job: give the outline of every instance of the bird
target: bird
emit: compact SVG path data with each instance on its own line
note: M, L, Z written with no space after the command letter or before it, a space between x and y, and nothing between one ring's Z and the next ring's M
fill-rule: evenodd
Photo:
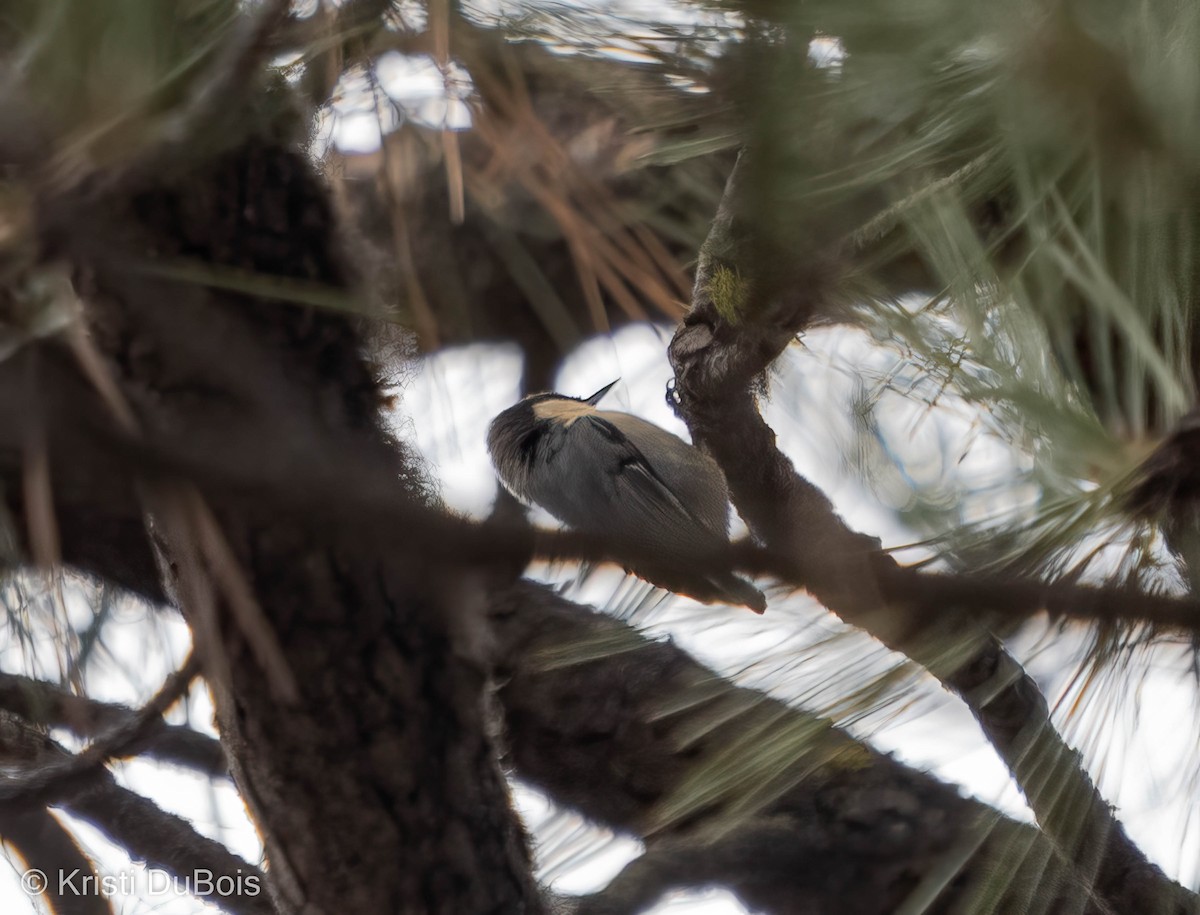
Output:
M519 499L536 504L570 528L608 538L631 563L628 570L654 584L706 603L722 602L764 612L767 604L762 592L730 571L703 568L729 547L729 494L724 475L714 459L661 427L631 414L596 408L616 380L584 399L550 392L530 395L497 415L489 426L486 445L500 481Z

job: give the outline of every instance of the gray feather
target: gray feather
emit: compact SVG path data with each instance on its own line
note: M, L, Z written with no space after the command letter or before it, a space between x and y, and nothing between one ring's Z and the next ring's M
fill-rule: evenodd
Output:
M712 459L673 434L633 415L611 411L598 411L585 402L553 395L536 395L499 414L489 430L489 450L502 481L519 496L537 504L574 529L606 535L640 558L635 572L661 585L706 600L728 600L760 610L766 605L760 592L732 574L701 575L682 580L677 570L728 545L728 489L719 467Z

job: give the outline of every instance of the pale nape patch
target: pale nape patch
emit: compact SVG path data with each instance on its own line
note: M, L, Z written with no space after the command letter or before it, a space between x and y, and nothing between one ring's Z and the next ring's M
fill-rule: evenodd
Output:
M578 418L596 413L595 408L584 402L568 399L552 399L536 403L533 407L533 412L538 419L559 421L564 427L569 428Z

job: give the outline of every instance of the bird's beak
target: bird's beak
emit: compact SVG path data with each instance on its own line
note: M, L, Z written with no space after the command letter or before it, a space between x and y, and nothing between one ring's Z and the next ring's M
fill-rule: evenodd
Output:
M584 400L586 403L595 407L603 397L621 378L618 378L601 388L592 395Z

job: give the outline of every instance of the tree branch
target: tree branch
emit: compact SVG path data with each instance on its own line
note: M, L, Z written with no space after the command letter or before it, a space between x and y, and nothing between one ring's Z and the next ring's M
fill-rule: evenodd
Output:
M99 887L99 880L93 865L69 833L48 810L41 809L20 813L6 811L0 819L0 840L11 845L27 867L21 885L33 894L44 886L43 896L48 897L53 915L113 915L113 910L107 899L97 891L73 893L59 891L58 874L80 874L79 880L70 882L72 886ZM24 883L29 879L38 880L38 875L29 874L30 869L46 876L45 883Z
M665 769L660 769L661 757L634 742L633 747L617 748L611 751L618 759L625 758L613 771L604 758L597 757L594 768L580 770L579 766L597 752L597 747L611 739L628 740L638 729L618 728L620 702L604 697L619 696L634 684L654 681L654 674L643 666L644 656L635 665L628 665L611 674L595 670L576 674L578 681L574 690L592 697L597 709L588 708L570 716L575 721L589 724L610 719L613 734L603 729L587 736L587 753L573 751L570 733L561 733L560 709L562 696L571 694L552 678L545 681L548 691L544 699L548 717L525 718L531 712L514 699L510 704L510 724L514 732L514 755L523 774L543 786L562 802L575 805L595 818L641 834L651 831L652 823L642 822L652 814L646 797L664 797L664 784L677 784L685 769L668 760ZM436 556L451 549L456 540L448 536L445 518L427 528L423 524L424 516L409 514L401 515L408 523L407 531L422 529L422 548L428 543ZM103 573L103 561L114 544L105 543L103 552L95 550L102 545L92 539L84 538L74 542L67 559ZM468 549L494 535L494 529L482 526L477 528L461 528L470 535L464 538ZM520 548L510 539L498 543L492 542L493 555L521 556ZM692 686L710 682L712 674L692 666L689 674L696 679ZM929 861L930 855L910 868L912 872L928 873L937 867ZM531 675L538 671L537 658L529 657L518 662L522 667L528 664ZM862 792L847 792L847 801L863 805ZM555 628L543 619L537 623L537 632L552 632ZM562 765L558 754L576 758L574 769ZM70 515L71 506L79 503L59 501L60 514ZM762 698L738 694L739 700L756 706ZM752 741L743 755L753 763L756 754ZM341 527L326 528L326 537L336 539ZM550 756L539 769L536 761L540 752ZM626 785L622 773L635 775L634 784ZM651 710L644 710L636 720L651 719ZM647 779L655 782L649 791L639 782ZM293 489L293 496L303 503L305 494ZM510 685L502 696L519 696ZM157 590L157 583L152 580L141 584ZM525 721L529 730L519 729L515 723ZM350 543L361 542L362 528ZM900 881L906 885L917 878L913 875ZM368 540L373 540L374 530L368 525ZM942 809L943 801L932 805L932 810ZM126 584L138 584L134 579L126 577ZM580 611L571 607L571 615L577 617ZM719 701L730 701L723 691ZM570 536L565 536L562 543L571 543ZM745 772L738 772L738 779L746 778ZM922 797L918 806L924 809L925 801ZM76 450L72 455L78 459L81 452ZM574 629L575 636L587 634ZM914 848L904 854L918 854ZM652 738L654 724L648 725ZM885 873L880 879L886 882L888 877ZM823 815L834 816L829 809ZM345 480L354 481L352 473ZM658 778L665 772L665 781Z
M1102 894L1121 910L1149 910L1164 900L1181 900L1183 891L1153 866L1130 840L1092 784L1079 755L1056 734L1040 691L977 617L991 601L953 600L953 583L939 596L939 579L913 576L880 551L878 541L848 528L823 493L796 472L757 409L754 392L757 378L807 324L827 309L823 300L832 252L797 253L793 270L754 275L768 245L757 238L745 190L754 159L743 154L734 170L701 256L692 306L669 346L675 375L675 400L696 444L716 459L726 474L734 503L756 537L775 553L791 557L807 587L828 609L918 662L964 699L1024 792L1042 827L1086 873L1093 873ZM737 276L743 285L734 301L718 301L721 273ZM906 594L897 584L921 584Z
M64 689L48 682L20 675L0 673L0 707L35 724L65 728L80 737L93 738L127 724L136 717L137 711L128 707L75 695ZM172 725L160 720L148 725L147 733L126 747L127 754L139 755L191 769L209 778L228 777L228 767L219 741L182 725Z
M0 784L0 808L20 809L58 803L71 794L90 785L95 775L112 759L127 755L150 736L163 727L162 714L185 693L199 672L199 662L194 654L190 654L180 670L170 676L149 703L98 737L85 750L23 776Z
M266 891L266 877L261 871L230 852L223 845L198 834L184 819L164 811L147 799L118 786L107 769L92 769L86 784L80 782L59 806L95 826L134 858L169 871L179 882L188 881L195 894L237 915L273 915L274 910ZM18 764L30 774L46 767L60 766L74 758L65 749L10 713L0 713L0 753L9 765ZM209 872L223 886L242 887L243 891L225 895L215 888L209 893L195 881L198 872Z
M381 540L397 538L418 527L427 533L415 547L432 560L469 559L516 572L534 557L632 562L604 538L569 532L536 531L508 520L475 524L413 501L376 462L319 441L287 463L236 460L260 435L257 423L226 431L225 448L207 454L149 433L136 439L108 421L106 410L63 352L52 341L38 347L40 397L48 410L47 424L63 552L78 565L159 602L164 599L129 478L138 474L186 479L219 498L253 498L292 522L321 523L334 539L357 540L365 533ZM821 492L797 477L787 464L761 474L762 483L793 494L797 532L812 529L803 551L788 551L785 529L763 547L742 543L725 554L696 557L696 568L723 567L763 575L827 596L828 602L866 614L882 603L906 608L878 616L875 635L899 640L928 624L931 611L940 623L960 616L971 624L982 609L1014 622L1043 612L1095 622L1140 621L1189 634L1200 634L1200 601L1146 593L1123 586L1090 587L1067 582L1048 583L1009 577L935 574L904 568L879 550L878 540L847 530ZM19 418L27 406L24 378L31 353L19 353L0 365L0 463L5 476L20 472ZM756 509L750 487L761 481L758 475L741 473L738 508L757 518L760 528L774 512L774 503L763 498ZM758 416L748 391L744 402L729 414L731 444L736 444L738 415ZM7 488L10 508L18 522L26 517L19 487ZM774 449L773 433L757 434L753 427L739 430Z
M985 893L996 911L1014 911L1035 894L1047 911L1113 911L1090 891L1086 877L1064 861L1050 840L1033 828L1012 822L928 775L911 770L845 735L823 720L757 692L730 685L669 642L647 640L623 623L562 599L541 586L523 582L495 597L492 610L511 758L517 774L597 822L644 838L648 852L598 897L581 900L582 912L632 911L671 887L724 884L750 908L775 913L834 911L850 915L902 911L906 901L918 912L966 911L966 902ZM1181 891L1175 911L1184 912L1188 895ZM997 872L1006 875L999 885L989 885Z

